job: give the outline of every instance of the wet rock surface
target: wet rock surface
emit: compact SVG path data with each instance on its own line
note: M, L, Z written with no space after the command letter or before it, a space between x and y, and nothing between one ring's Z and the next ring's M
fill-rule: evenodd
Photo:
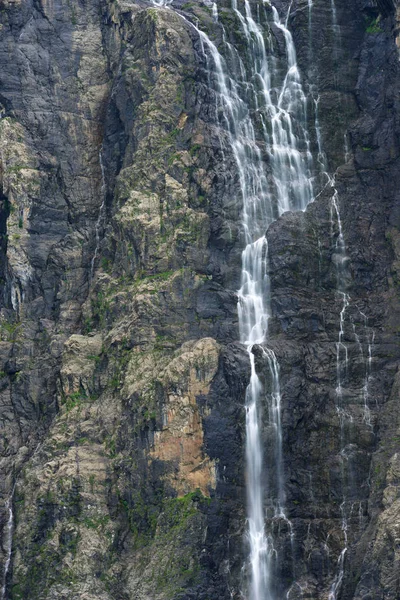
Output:
M183 599L240 598L247 552L244 448L245 394L251 370L246 350L238 343L237 296L243 239L237 169L220 128L203 49L195 29L172 9L178 9L220 44L223 34L203 3L173 2L172 8L154 8L149 2L30 3L4 2L0 34L0 146L1 152L0 243L1 309L0 318L1 522L3 533L0 562L6 564L7 501L13 489L14 534L5 597L11 599ZM346 510L348 543L338 600L396 599L399 594L399 310L398 285L400 264L399 203L399 69L395 15L390 2L361 2L347 3L315 2L309 27L309 2L293 2L289 17L309 106L308 119L314 123L317 109L325 157L320 156L315 129L310 127L312 154L335 177L333 186L321 170L315 170L322 191L304 213L286 213L268 229L272 316L268 346L274 350L280 365L286 505L292 529L285 522L270 523L282 561L276 568L281 597L327 599L338 572L338 559L344 547L343 514ZM333 206L334 189L346 248L345 280L350 302L344 313L344 337L349 364L343 373L341 412L337 400L337 349L343 300L338 291L338 214ZM218 3L220 19L231 42L240 46L240 29L227 0ZM268 367L255 348L257 368L269 393ZM265 414L266 473L275 469L268 453L269 420ZM283 16L290 6L284 2L274 4ZM271 29L274 43L283 47L279 32Z

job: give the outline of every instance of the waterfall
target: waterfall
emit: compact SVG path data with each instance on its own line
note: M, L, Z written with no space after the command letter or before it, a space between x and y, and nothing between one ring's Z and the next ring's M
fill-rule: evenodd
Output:
M251 377L246 393L246 458L248 474L247 487L248 513L248 530L250 546L250 560L252 580L251 585L251 597L255 600L272 597L271 592L271 562L273 551L271 544L265 533L264 498L264 491L262 485L262 450L260 429L259 400L262 387L255 369L254 356L249 348L251 371Z
M211 9L211 11L214 22L218 22L218 9L217 4L215 1L211 0L203 0L204 4L209 8Z
M266 341L269 312L269 281L267 271L268 247L265 232L272 221L286 210L303 210L313 198L312 179L312 160L306 124L306 98L302 90L293 41L286 22L282 23L276 10L272 6L272 25L282 33L286 45L287 67L283 80L277 85L276 57L267 52L263 31L252 15L249 1L244 1L245 15L238 10L237 3L233 0L232 7L240 22L247 42L251 69L248 79L257 82L257 87L247 85L245 94L238 83L245 73L241 59L231 62L238 65L238 72L230 73L224 59L206 34L199 32L209 64L210 79L217 93L217 103L223 116L223 125L229 135L229 142L237 167L243 207L242 220L245 242L242 258L241 286L238 292L238 307L240 339L247 349L251 367L251 377L246 393L246 439L248 534L250 550L250 599L255 600L274 599L273 564L277 560L272 537L265 532L265 491L263 480L264 459L261 438L261 411L260 400L263 393L262 385L256 370L253 347ZM286 522L282 446L281 403L278 360L272 350L264 349L263 354L268 363L271 379L271 392L268 397L268 420L274 435L275 479L273 489L276 497L272 500L275 518L283 518ZM272 187L268 184L250 111L255 106L261 117L263 137L270 160L272 175ZM300 135L300 140L294 133L293 118L296 118L296 129ZM235 53L229 44L225 43L231 56Z
M262 482L262 471L263 467L259 400L262 388L255 366L255 358L252 351L253 345L264 341L268 318L267 306L265 301L268 297L267 256L267 243L264 232L272 220L273 210L270 202L266 178L247 102L240 97L238 84L228 73L225 61L206 34L199 32L209 64L209 75L215 77L214 85L217 92L217 108L222 107L223 125L228 132L230 146L236 162L243 205L243 226L246 244L242 254L242 285L239 291L239 300L238 304L240 339L247 346L251 368L251 377L246 393L246 454L247 476L248 531L250 549L251 581L251 596L255 600L271 596L271 561L273 554L273 547L265 532L264 493Z
M274 218L288 210L304 210L313 197L312 180L312 160L306 124L306 99L302 89L293 40L286 23L282 23L276 9L272 7L273 24L282 34L285 42L287 59L287 72L277 87L276 57L267 55L264 36L258 23L253 19L249 2L245 1L245 16L240 15L235 0L231 3L239 18L248 44L249 56L253 60L251 77L259 82L262 98L258 105L262 118L264 138L270 159L273 187L266 189L266 197L256 200L249 191L249 186L242 186L243 210L243 224L246 236L246 246L242 255L242 284L238 294L238 310L241 342L246 345L250 357L251 377L246 396L246 439L248 518L251 575L250 590L250 600L273 600L277 583L273 581L273 563L278 561L271 536L266 534L265 525L264 495L273 491L264 489L262 473L264 459L261 438L261 383L255 369L253 346L266 341L269 313L269 282L267 272L268 248L264 232L270 226L267 218L261 221L256 217L264 211L255 210L255 205L265 203ZM275 483L274 516L286 520L282 444L281 402L278 360L272 350L264 349L264 355L267 359L271 377L271 391L268 403L268 416L274 435ZM294 133L294 117L300 140Z
M275 600L277 596L276 566L279 561L272 534L266 530L266 517L284 522L292 535L291 526L285 514L284 467L282 448L281 399L278 361L272 349L259 347L267 341L270 296L268 270L268 246L265 233L271 223L284 212L290 210L304 210L313 197L313 164L307 127L307 100L302 88L300 75L297 65L295 48L288 24L289 15L282 21L275 7L265 4L262 15L266 22L262 25L253 16L249 0L243 0L243 13L239 10L237 0L232 0L232 8L239 21L246 43L246 60L242 60L234 46L228 42L222 26L223 37L222 54L208 36L195 25L190 24L198 33L207 69L209 87L214 91L216 99L215 111L216 119L224 133L220 138L223 149L228 146L234 159L242 204L242 224L244 247L242 254L241 285L238 291L238 308L240 340L247 350L251 369L250 381L246 393L246 471L249 560L249 600ZM262 420L267 417L273 451L273 470L265 476L265 465L262 440ZM271 390L265 390L257 373L255 351L260 351L261 358L268 367ZM275 51L270 33L272 29L283 41L286 53L285 63ZM265 514L266 498L273 508L272 515ZM260 148L262 144L270 163L266 166ZM266 397L267 411L263 411L261 401ZM166 5L153 0L154 5ZM218 14L215 4L214 17ZM267 477L269 486L264 485Z
M96 242L95 251L93 257L91 261L90 276L90 281L92 281L94 273L96 258L97 260L100 244L100 231L102 223L104 218L104 214L106 201L106 189L105 170L102 157L102 150L99 153L99 162L101 169L101 176L102 180L101 189L101 197L102 201L100 207L97 221L95 227L95 238Z
M3 577L2 589L1 594L1 600L5 600L6 596L6 591L7 577L11 561L12 547L13 532L14 522L13 507L12 505L13 503L14 487L11 493L7 500L6 505L6 511L8 511L8 517L5 535L3 534L4 539L3 546L5 546L6 554L6 560L4 564Z
M313 198L312 173L312 158L307 128L307 100L302 88L300 75L297 65L295 48L292 36L287 26L288 14L285 24L281 23L277 10L272 5L273 23L284 36L287 58L287 71L282 84L278 90L272 88L263 36L259 36L255 39L259 45L257 49L259 54L262 58L262 67L259 73L263 86L263 91L265 99L265 112L271 123L271 130L270 134L264 120L264 131L268 150L271 156L272 169L275 192L278 202L279 215L288 210L304 210ZM249 16L249 33L256 25ZM250 10L248 1L245 1L246 10ZM299 133L295 135L294 130L295 126Z

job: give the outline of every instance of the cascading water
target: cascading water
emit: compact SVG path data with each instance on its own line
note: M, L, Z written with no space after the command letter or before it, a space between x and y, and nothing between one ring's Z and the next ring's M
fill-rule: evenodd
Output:
M268 56L263 33L260 26L253 18L249 1L244 1L245 15L241 13L233 0L232 7L240 22L245 36L251 73L247 75L249 81L257 82L257 86L240 87L238 83L246 74L242 61L236 60L239 69L232 74L228 73L227 65L213 44L205 34L199 33L213 63L209 65L210 79L214 75L219 107L223 109L225 127L229 134L229 140L238 169L243 206L243 227L245 238L245 248L242 254L242 274L238 305L240 340L248 349L251 368L251 376L246 395L246 438L249 556L251 574L250 595L252 600L270 599L275 598L272 565L276 557L271 536L266 534L265 525L263 470L263 450L261 440L261 412L260 399L263 389L256 371L253 346L265 342L269 315L269 282L267 272L268 249L265 232L272 220L287 210L303 210L313 198L311 170L312 162L306 125L306 99L302 90L293 41L286 23L282 24L276 9L272 7L273 26L282 33L286 46L287 70L283 80L277 85L276 57L272 53ZM274 431L275 482L274 517L286 519L282 449L281 404L278 361L271 349L264 349L264 355L269 366L272 387L268 402L269 423ZM255 106L262 119L264 138L271 164L273 186L268 186L249 108ZM300 132L300 141L294 134L293 117ZM232 45L226 44L229 54L233 54Z
M269 281L267 272L268 248L265 232L274 219L287 210L304 210L313 197L312 157L307 129L307 100L302 88L293 40L288 27L288 16L283 23L275 7L269 5L269 13L261 11L267 31L273 28L284 41L286 52L285 68L282 70L282 57L277 56L271 41L267 45L264 28L253 17L249 0L244 0L244 13L240 12L236 0L232 0L232 8L240 23L246 44L246 61L242 60L234 46L223 35L224 49L228 63L207 35L192 24L200 38L207 67L210 88L214 90L216 97L216 117L225 133L221 140L223 146L227 142L236 164L243 208L242 219L245 246L242 255L241 287L238 293L238 307L240 339L247 349L251 367L251 375L246 394L246 446L248 525L250 584L249 597L253 600L275 600L277 584L274 580L274 564L278 561L272 535L266 532L265 496L269 495L268 504L273 507L272 519L283 519L286 523L282 446L281 401L278 360L271 349L261 349L261 354L268 365L271 384L267 400L269 429L274 437L272 444L274 467L269 479L270 487L266 490L263 477L264 465L262 438L261 398L266 394L256 370L254 347L266 341L269 314ZM267 171L260 148L262 141L269 159L271 183L267 178ZM261 122L262 140L255 134ZM167 3L153 1L158 7ZM218 14L215 5L214 16Z
M153 4L156 6L161 7L165 7L171 4L173 0L153 0Z
M218 9L217 4L215 1L211 0L203 0L204 4L209 8L211 9L213 20L216 22L218 22Z
M7 577L11 563L12 545L14 522L13 508L13 504L14 488L7 500L6 505L6 510L8 513L8 517L5 534L4 535L3 546L6 552L6 559L4 565L2 587L0 600L5 600L6 596Z
M253 345L264 341L268 318L266 303L268 280L266 271L267 243L263 233L272 219L272 208L269 202L267 183L247 103L240 97L238 86L233 78L228 75L225 61L209 38L200 32L201 37L212 61L209 68L210 77L214 74L218 105L223 108L224 125L229 134L229 141L238 169L240 187L243 201L243 223L246 245L242 255L242 286L239 292L239 324L241 341L248 347L251 369L251 378L246 394L246 449L248 510L252 596L254 600L264 597L264 591L270 596L270 562L272 554L271 544L265 533L264 494L262 483L262 470L263 464L260 428L259 399L262 389L262 385L256 372L254 356L252 352Z

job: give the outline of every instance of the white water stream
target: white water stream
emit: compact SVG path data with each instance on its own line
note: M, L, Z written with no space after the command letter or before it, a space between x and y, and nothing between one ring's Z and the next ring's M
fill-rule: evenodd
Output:
M274 7L264 1L265 9L253 16L250 1L244 0L239 6L237 0L232 0L232 8L241 27L246 44L240 55L223 30L223 47L220 52L207 35L192 24L200 38L207 67L210 88L214 90L216 97L215 113L225 134L221 138L223 149L229 149L236 163L238 184L243 207L242 216L244 247L242 258L241 286L238 292L238 307L240 340L247 348L252 373L246 395L246 434L247 502L249 557L249 600L280 600L276 576L279 559L271 531L266 531L266 523L272 516L266 514L266 504L273 508L272 520L281 519L289 523L285 514L284 464L282 451L281 397L278 360L271 349L259 348L257 353L268 366L270 389L265 391L256 369L255 347L267 341L269 310L268 246L265 233L271 223L286 210L304 210L313 197L314 170L307 127L307 99L303 91L293 40L288 27L289 13L283 21ZM313 98L315 117L315 135L317 140L319 171L328 178L318 118L318 97ZM262 432L265 421L272 436L273 457L268 457L271 473L266 474L266 464L263 453ZM343 327L348 298L344 291L340 318L341 326L337 347L338 365L346 348L343 341ZM286 51L286 62L276 53L272 40L275 35L281 38ZM338 261L345 260L343 235L340 222L336 256ZM333 599L340 587L343 574L343 568L333 586ZM217 3L211 3L214 22L218 19ZM338 367L338 398L341 390L341 374ZM164 6L171 3L154 0L153 5ZM348 542L339 562L343 565ZM336 17L335 5L332 1L333 21ZM268 155L268 168L262 158ZM311 19L312 4L309 0L309 14ZM339 223L340 217L336 204L336 215ZM260 148L264 141L263 154Z
M154 5L160 7L165 7L171 4L173 0L152 0Z
M249 0L244 0L242 14L236 0L232 0L232 8L241 26L246 42L246 56L242 58L234 47L224 39L226 56L231 58L228 65L224 57L206 34L193 25L200 36L208 71L209 84L216 94L216 113L227 136L229 148L236 163L240 196L243 205L242 218L244 245L242 260L241 286L238 292L238 306L240 341L247 347L251 368L251 376L246 395L246 446L250 600L274 600L276 596L274 591L273 572L277 557L271 534L266 532L265 495L270 494L269 502L274 508L274 518L288 521L285 512L284 475L282 449L281 401L278 360L272 350L264 348L262 354L269 370L271 384L267 399L268 422L274 437L272 445L274 449L273 472L269 478L271 489L265 490L261 400L266 394L256 371L253 347L266 341L269 313L269 281L267 272L268 248L265 232L274 219L287 210L304 210L313 197L312 158L307 127L307 102L301 83L293 40L287 25L288 16L283 22L273 5L270 12L260 11L253 17ZM286 64L282 66L282 58L276 55L268 34L272 28L283 41L286 51ZM267 181L267 171L260 147L262 140L269 158L271 182ZM257 124L254 120L254 108L261 124L263 140L256 136ZM218 13L216 3L213 7L213 18L217 19ZM264 21L262 26L258 21L261 13ZM156 6L167 3L153 1Z
M6 559L4 564L2 584L1 596L0 600L6 600L6 591L7 577L11 563L12 547L13 532L14 524L13 507L12 506L13 502L14 488L7 500L6 505L6 510L8 513L8 518L5 530L3 533L3 547L6 553Z
M232 0L232 7L241 25L247 44L246 67L232 46L225 41L227 55L235 59L230 62L237 67L230 72L223 57L205 33L199 32L207 60L210 83L217 93L217 112L223 115L221 124L228 133L229 144L236 163L243 207L242 218L245 245L242 255L241 287L238 292L238 307L240 339L247 349L251 367L251 378L246 394L246 446L250 588L249 593L250 600L272 600L276 597L273 577L274 565L278 560L271 535L266 532L265 494L275 494L269 501L274 505L274 518L286 520L282 444L281 403L278 360L270 348L262 351L270 372L271 389L267 395L268 422L273 433L274 462L271 489L265 490L263 446L261 441L262 419L261 398L266 395L256 371L253 347L266 341L269 315L269 283L267 271L268 249L265 233L272 221L287 210L304 210L313 197L312 176L312 159L306 123L306 98L302 89L293 41L286 22L282 22L276 10L272 6L272 25L285 41L287 62L283 77L279 78L278 59L271 44L267 51L264 32L260 25L253 17L249 1L244 1L244 15L239 10L236 0ZM265 164L262 160L251 112L251 107L256 107L261 120L264 140L271 166L272 184L268 184ZM245 78L250 85L240 85Z

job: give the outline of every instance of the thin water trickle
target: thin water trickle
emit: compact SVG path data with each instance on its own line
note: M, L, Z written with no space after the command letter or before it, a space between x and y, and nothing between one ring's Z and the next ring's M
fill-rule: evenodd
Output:
M330 589L328 600L337 600L338 596L342 583L344 575L344 568L345 558L347 551L347 545L346 545L341 552L339 556L338 563L338 571L337 575L334 580ZM347 540L346 543L347 544Z
M375 338L375 331L369 329L368 324L368 320L365 314L360 311L361 316L364 318L364 329L367 339L367 351L365 359L365 373L363 391L362 389L363 396L364 414L363 418L365 423L372 431L373 427L371 419L371 412L369 403L370 397L370 385L372 374L372 355Z
M6 552L6 560L4 564L3 577L1 596L1 600L6 600L7 577L9 570L11 562L12 548L13 532L14 524L13 507L13 503L14 487L11 493L7 500L6 505L6 511L8 511L8 518L3 542L3 546Z
M340 429L340 451L342 488L343 500L340 508L341 512L341 526L344 543L343 548L339 556L337 566L337 572L330 589L328 600L337 600L343 582L346 556L348 549L348 522L346 510L346 495L344 483L345 479L344 472L344 463L347 458L345 452L344 426L347 415L343 402L343 380L348 370L349 355L347 346L345 342L345 328L346 312L350 305L350 297L347 292L347 258L341 218L339 208L339 200L334 178L332 179L333 195L331 199L331 230L332 236L336 223L337 234L333 258L336 266L337 280L337 292L341 307L339 315L339 329L338 340L336 344L336 409L338 414Z
M285 500L283 465L282 446L281 402L280 379L279 373L280 369L275 353L270 348L263 348L263 355L266 357L269 369L271 382L268 406L269 416L269 421L273 426L275 430L274 450L276 474L276 485L277 483L275 510L275 516L286 519L285 510Z
M96 242L95 251L93 257L91 261L90 276L90 282L93 278L96 260L98 256L100 245L100 232L102 224L104 219L104 215L106 202L106 189L105 170L102 157L102 153L100 150L99 155L99 162L101 169L101 199L102 201L100 207L97 221L95 227L95 238Z
M336 266L337 282L337 293L341 302L341 307L339 315L339 329L338 340L336 344L336 410L338 414L340 426L340 442L341 460L342 462L344 414L342 392L342 377L343 367L341 359L343 353L345 358L345 367L347 367L348 353L347 347L344 343L344 326L346 311L349 304L349 299L345 290L344 273L343 269L346 257L345 246L340 215L338 204L338 193L335 187L334 178L331 183L334 192L331 201L331 236L333 237L336 223L338 231L333 258ZM343 517L342 519L342 531L346 532L345 543L338 559L337 572L330 589L328 600L335 600L340 589L344 574L344 562L347 549L347 522L343 528Z
M350 159L351 157L350 149L349 140L349 137L347 131L344 135L344 159L346 164Z
M333 41L332 48L333 46L334 56L335 60L339 59L338 58L341 41L341 29L338 22L337 10L335 0L331 0L331 11L332 27Z
M337 386L336 391L338 399L338 411L341 416L343 409L342 402L342 385L343 373L347 373L348 367L348 348L344 341L344 329L346 316L346 312L350 303L350 298L347 292L347 271L346 267L348 259L346 254L346 250L338 202L338 193L335 187L331 202L331 227L333 231L335 220L338 231L335 246L335 251L333 255L333 259L336 265L337 281L337 292L341 306L339 321L339 330L338 341L336 345L337 353ZM334 179L331 184L334 186Z
M346 410L343 404L343 380L347 373L349 362L348 348L344 340L346 315L350 308L350 297L346 292L346 265L347 259L338 204L338 196L335 188L332 200L331 220L335 217L339 233L335 247L341 259L336 261L338 283L337 284L337 293L342 302L339 319L339 329L336 358L337 383L336 392L336 406L340 427L340 453L342 489L342 502L340 507L341 515L341 528L343 536L343 547L337 562L337 572L330 589L328 600L338 600L345 574L345 562L349 546L349 525L356 502L349 502L353 493L351 477L346 480L346 470L350 473L351 450L349 451L350 446L346 446L345 431L345 422L353 422L353 417ZM361 361L365 364L364 384L361 391L364 407L364 414L363 419L367 426L372 429L368 399L369 395L369 383L371 374L372 354L372 347L374 340L374 332L370 332L367 323L367 317L362 311L358 311L364 320L364 331L367 342L367 356L365 356L362 339L358 333L353 318L349 315L349 320L352 326L353 335ZM359 527L363 525L362 504L358 501L359 509L358 513ZM334 224L332 220L332 229Z
M309 63L311 67L313 50L312 52L312 16L313 2L312 0L308 0L308 39L309 37L308 44L309 45L308 52Z
M323 146L322 133L319 118L319 108L320 96L315 94L314 86L310 86L310 91L314 104L314 117L315 131L318 151L317 160L319 168L321 180L321 186L326 185L332 181L328 173L327 158Z
M15 313L19 316L19 310L20 306L22 303L21 293L17 282L16 282L14 277L11 277L9 281L10 285L10 290L11 304L13 309Z

